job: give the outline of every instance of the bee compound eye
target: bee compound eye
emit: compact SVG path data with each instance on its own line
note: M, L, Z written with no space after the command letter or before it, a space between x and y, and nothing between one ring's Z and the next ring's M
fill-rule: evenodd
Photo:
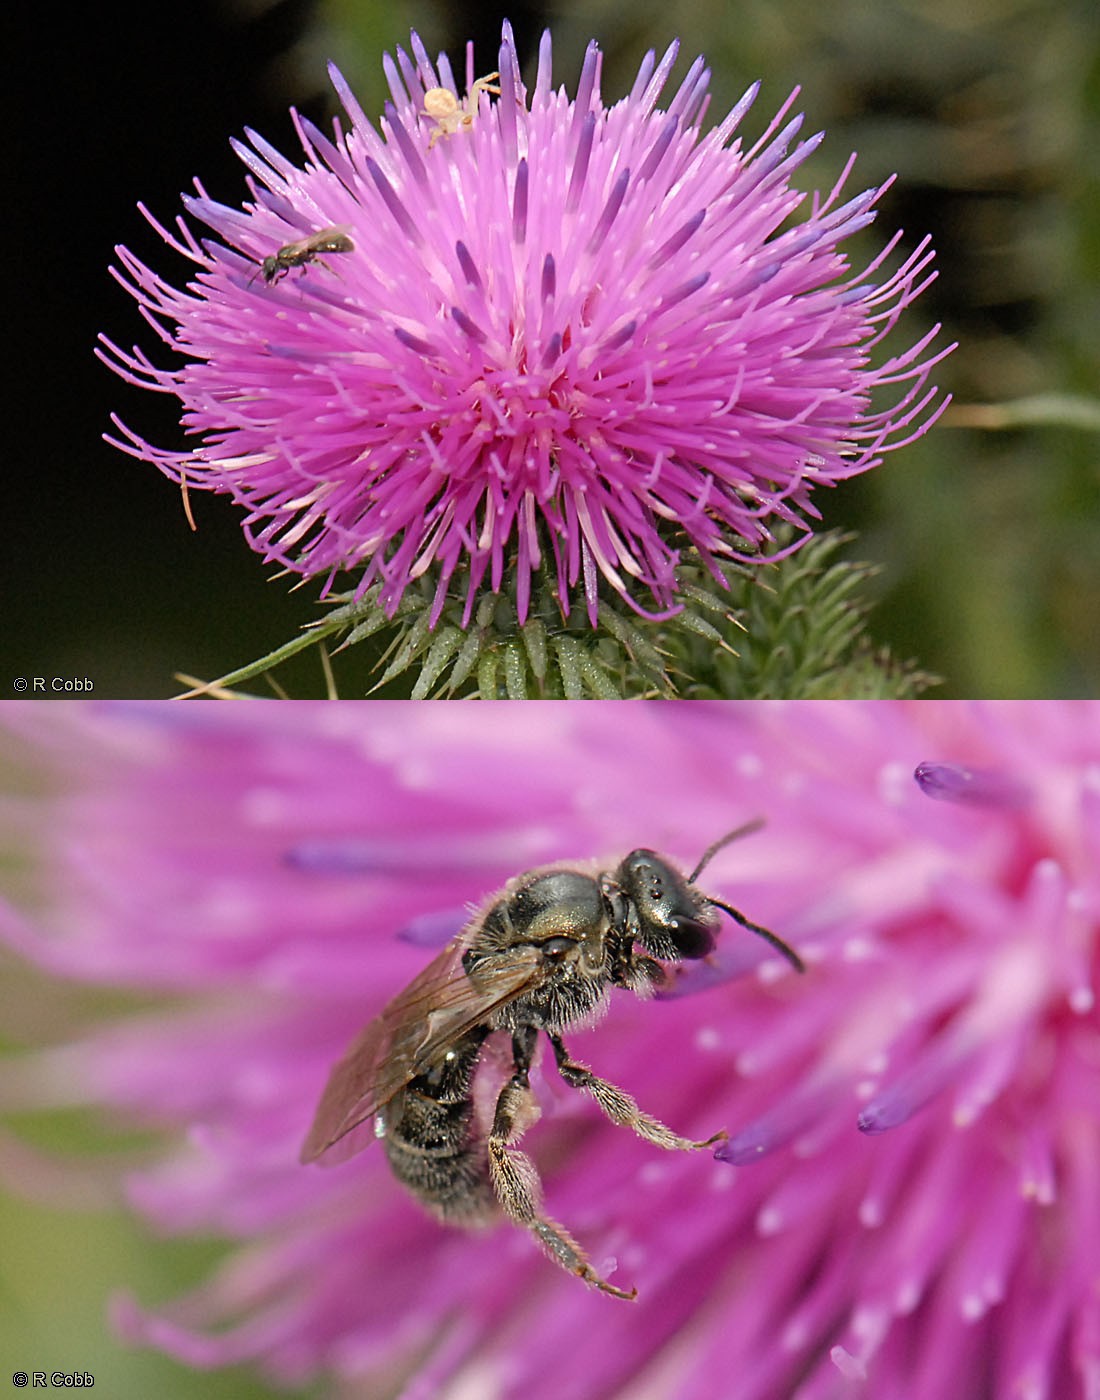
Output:
M676 917L670 921L670 934L680 957L687 959L701 959L713 951L715 944L714 933L710 926L701 920L682 917Z

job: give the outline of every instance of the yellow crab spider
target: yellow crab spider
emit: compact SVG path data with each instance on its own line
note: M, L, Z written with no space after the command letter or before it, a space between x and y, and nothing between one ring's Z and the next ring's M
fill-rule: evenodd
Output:
M498 71L474 80L463 105L450 89L438 87L427 90L424 96L424 105L421 114L431 119L435 124L429 143L429 151L440 137L452 135L461 129L471 127L477 113L481 91L500 96L501 89L493 82L500 77Z

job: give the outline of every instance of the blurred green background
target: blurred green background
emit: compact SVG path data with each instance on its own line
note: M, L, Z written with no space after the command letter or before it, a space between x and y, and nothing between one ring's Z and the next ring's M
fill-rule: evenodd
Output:
M189 1284L199 1282L224 1251L215 1243L160 1242L151 1247L147 1230L118 1210L65 1211L0 1193L0 1383L5 1395L20 1395L10 1379L16 1371L90 1373L95 1388L63 1391L116 1400L188 1400L199 1395L211 1400L262 1400L276 1393L243 1368L199 1374L154 1352L130 1350L109 1333L106 1318L107 1297L120 1290L133 1291L144 1303L167 1300ZM73 1152L87 1138L75 1128L53 1136L59 1150ZM52 1386L37 1393L58 1394Z
M0 1395L77 1393L105 1400L265 1400L276 1393L243 1367L199 1373L157 1352L129 1348L115 1338L108 1321L108 1299L127 1292L143 1307L164 1303L208 1279L228 1249L216 1238L160 1238L125 1207L126 1173L157 1161L167 1145L153 1133L86 1107L32 1108L43 1096L22 1071L39 1050L67 1046L130 1015L154 1012L165 1004L108 988L69 983L41 972L0 946ZM0 737L0 917L7 921L10 906L49 929L52 886L57 877L47 852L39 850L43 800L57 787L56 770L18 739L18 718ZM53 1387L48 1381L54 1371L92 1376L93 1388ZM46 1386L17 1388L11 1379L18 1372L45 1372ZM56 1101L79 1099L81 1090L62 1081L56 1089Z
M865 252L900 225L910 246L930 231L937 247L940 278L907 321L906 335L937 318L962 345L940 374L958 405L940 428L866 477L816 497L828 524L861 532L849 555L878 563L873 635L946 679L936 695L1037 696L1100 694L1100 344L1100 173L1100 10L1092 0L912 0L748 0L744 3L590 1L509 10L529 73L541 28L552 22L558 80L571 86L589 36L605 49L604 98L624 95L645 49L683 40L675 82L700 51L713 67L713 120L758 76L765 88L744 130L753 138L796 83L810 132L824 126L829 137L802 178L828 189L852 148L860 153L852 191L899 172ZM184 280L188 268L150 231L134 207L139 198L170 225L194 176L227 204L245 198L244 173L227 142L249 124L293 155L289 103L326 122L332 111L324 61L335 57L373 114L385 98L380 58L416 26L432 52L445 47L460 65L466 37L476 39L478 72L493 68L502 9L422 4L206 1L157 5L124 3L76 10L62 25L44 8L25 15L41 31L22 66L19 146L27 192L9 206L7 265L16 307L15 372L6 457L16 530L5 555L3 696L17 676L90 677L96 696L168 696L176 669L211 678L275 648L318 612L313 584L291 594L286 580L271 580L245 543L230 502L192 492L199 533L189 531L175 487L99 441L112 409L158 444L182 443L173 401L123 385L91 357L96 332L167 355L107 271L115 242L124 242L171 280ZM1040 398L1030 421L998 432L978 427L970 406ZM323 694L319 662L312 651L279 673L291 694ZM341 695L363 694L372 657L359 647L336 666ZM1074 395L1074 407L1050 412L1049 395Z

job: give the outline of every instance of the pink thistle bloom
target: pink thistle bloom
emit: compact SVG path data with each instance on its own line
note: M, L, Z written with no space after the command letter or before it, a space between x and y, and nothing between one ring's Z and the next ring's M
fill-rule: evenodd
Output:
M392 98L376 131L338 72L331 75L351 125L330 138L295 114L306 163L300 167L253 133L235 148L249 171L253 201L231 209L198 192L183 203L217 238L201 240L181 217L177 234L151 223L199 272L180 292L122 247L119 277L165 342L187 360L168 369L107 342L104 357L127 381L179 397L192 447L183 453L153 447L122 426L116 445L190 486L228 494L245 509L245 533L264 558L307 577L358 571L358 595L377 582L381 604L392 614L412 579L434 577L433 626L451 586L465 595L467 621L479 590L513 587L521 623L528 614L533 574L546 571L564 612L579 582L595 625L600 579L637 610L676 611L675 569L683 547L694 546L719 579L718 560L758 559L776 521L809 532L813 490L866 470L928 428L945 404L928 381L935 330L875 366L877 346L933 277L927 238L891 273L882 270L900 235L857 274L840 248L871 221L885 186L845 196L850 160L831 191L810 201L791 182L823 137L802 138L790 98L752 146L734 136L758 94L755 84L719 125L703 134L709 72L698 58L665 108L657 107L678 49L646 57L628 98L606 108L600 93L601 52L589 45L574 101L552 85L550 34L543 35L533 91L524 86L510 29L505 27L494 81L476 81L469 52L463 97L445 56L433 65L419 39L384 63Z
M200 713L121 707L4 711L23 753L69 791L20 805L19 835L36 853L43 891L0 919L7 948L57 978L167 996L166 1008L92 1029L77 1042L8 1057L0 1093L8 1103L91 1102L164 1131L164 1159L125 1178L130 1205L163 1232L219 1232L234 1242L227 1264L193 1295L153 1311L120 1297L113 1315L124 1336L203 1368L250 1361L287 1386L326 1371L363 1395L702 1400L840 1397L1095 1400L1100 1377L1100 708L1098 704L665 704L580 707L232 707ZM328 1172L297 1163L326 1073L362 1025L420 969L476 902L518 870L550 861L617 859L645 843L690 866L715 836L754 815L767 826L716 856L700 884L790 940L809 965L801 978L768 946L724 920L715 954L654 1003L617 993L605 1021L565 1036L570 1050L680 1132L703 1138L725 1125L731 1137L713 1153L665 1153L607 1122L588 1099L562 1085L547 1054L531 1077L543 1114L523 1142L541 1167L549 1210L579 1237L606 1278L641 1290L634 1304L602 1296L554 1266L514 1225L471 1234L434 1223L395 1182L375 1147Z

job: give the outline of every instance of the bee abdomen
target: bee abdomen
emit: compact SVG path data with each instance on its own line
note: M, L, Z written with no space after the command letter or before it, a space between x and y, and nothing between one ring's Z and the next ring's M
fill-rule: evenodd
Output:
M484 1147L479 1142L452 1152L428 1152L395 1138L387 1138L385 1146L391 1169L398 1180L419 1199L423 1206L441 1219L454 1224L475 1224L497 1214L496 1200L488 1177Z
M495 1198L489 1179L484 1145L472 1125L472 1106L467 1102L444 1104L413 1093L407 1096L400 1120L387 1129L383 1144L394 1176L434 1214L452 1223L474 1223L496 1213Z
M435 1068L412 1080L386 1112L383 1144L394 1176L434 1215L451 1223L472 1224L497 1214L496 1199L490 1182L484 1141L476 1126L471 1081L487 1030L479 1027L466 1035Z

